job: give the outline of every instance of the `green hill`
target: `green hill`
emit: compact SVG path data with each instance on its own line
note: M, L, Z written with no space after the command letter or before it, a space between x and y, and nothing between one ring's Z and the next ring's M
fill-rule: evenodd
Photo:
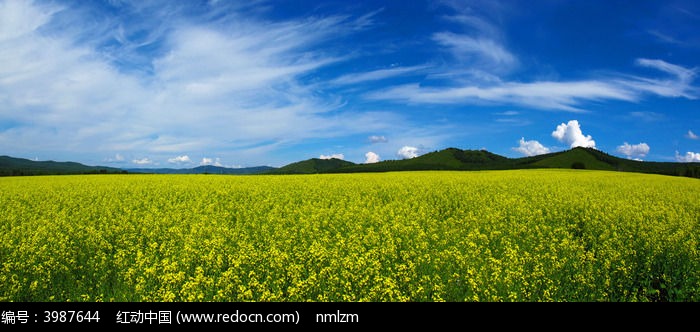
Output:
M0 176L44 175L82 174L96 174L119 173L125 172L122 169L98 166L87 166L79 163L71 162L39 161L34 161L27 159L8 157L10 156L0 156Z
M599 150L588 148L577 147L566 151L531 157L517 159L516 168L577 168L599 170L608 170L628 172L635 172L700 178L700 163L658 162L637 161L616 157Z
M304 174L370 172L433 170L490 170L544 168L572 168L647 173L700 178L700 163L656 162L635 161L616 157L596 149L578 147L570 150L522 158L508 158L483 150L464 150L452 148L431 152L411 159L391 160L368 164L357 164L339 159L321 159L315 158L293 163L280 168L263 167L255 167L240 169L234 169L212 166L202 166L191 169L134 169L124 170L115 168L96 166L88 166L73 162L38 161L4 156L0 156L0 176L25 175L93 174L137 172L179 174L207 173L212 174Z
M272 170L265 174L307 174L326 173L335 170L355 165L354 163L336 158L328 159L322 159L315 158L289 164L280 168Z
M422 170L491 170L514 169L543 168L568 168L616 171L636 172L693 177L700 178L700 163L646 162L630 160L616 157L592 148L577 147L566 151L552 153L529 157L517 158L508 158L483 150L463 150L452 148L436 151L411 159L382 161L377 163L367 164L358 164L336 159L327 160L311 159L291 164L275 170L267 174L298 174L331 173L378 172Z
M506 169L511 162L508 158L488 152L484 150L462 150L455 148L446 149L425 154L415 158L399 160L390 160L369 164L354 164L354 165L332 170L332 172L377 172L396 171L419 170L467 170L490 169Z
M576 168L583 169L606 170L616 170L615 166L616 162L612 159L608 160L603 160L594 154L595 149L575 148L564 152L547 155L548 157L532 163L526 164L535 168Z

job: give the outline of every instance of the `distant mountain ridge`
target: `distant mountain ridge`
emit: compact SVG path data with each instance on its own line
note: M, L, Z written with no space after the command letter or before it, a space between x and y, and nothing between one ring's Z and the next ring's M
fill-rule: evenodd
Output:
M87 166L79 163L73 162L39 161L35 161L27 159L4 156L0 156L0 176L46 175L81 174L107 174L122 173L124 170L118 168L98 166Z
M224 174L237 175L260 174L306 174L408 171L431 170L496 170L546 168L568 168L646 173L700 178L700 163L660 162L637 161L615 157L597 149L577 147L569 150L522 158L509 158L483 150L463 150L456 148L449 148L428 153L411 159L389 160L366 164L358 164L339 159L322 159L316 158L295 162L279 168L264 166L241 168L230 168L208 165L185 169L159 168L161 169L131 168L122 169L98 166L88 166L72 162L36 161L5 156L0 156L0 176L23 175L133 173L166 174Z

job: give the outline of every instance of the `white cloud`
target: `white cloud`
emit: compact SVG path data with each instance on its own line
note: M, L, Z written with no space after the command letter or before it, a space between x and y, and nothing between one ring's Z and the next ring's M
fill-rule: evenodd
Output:
M641 66L653 68L663 71L677 77L681 81L685 82L690 81L696 76L696 71L692 70L660 60L656 59L650 59L640 58L636 60L636 64Z
M596 143L595 142L590 135L583 135L583 134L578 121L576 120L571 120L566 124L563 123L557 126L556 130L551 133L552 137L563 143L567 145L571 148L578 147L588 147L595 148Z
M344 154L340 153L342 154L321 155L320 154L319 159L337 159L344 160L345 157Z
M365 163L376 163L380 161L381 160L379 155L376 153L369 151L371 152L367 152L365 155L366 158Z
M657 30L648 30L647 32L651 35L658 39L659 41L671 44L675 44L677 45L684 46L685 43L669 35L664 33Z
M121 163L125 161L125 158L120 154L118 153L113 156L115 157L107 158L103 161L110 163Z
M671 79L652 79L640 77L636 77L634 81L628 82L631 86L639 90L659 95L665 97L681 97L689 99L697 99L700 94L700 89L692 84L697 76L698 68L687 68L656 59L647 59L641 58L636 60L636 64L640 66L656 69L670 75Z
M645 143L641 143L633 145L631 145L625 141L624 144L617 147L617 152L622 154L628 157L628 159L639 159L645 157L649 153L650 149L649 145Z
M0 131L0 149L24 144L16 149L58 153L77 151L106 151L108 155L121 151L167 161L181 151L206 155L211 151L241 151L247 148L289 146L308 138L323 138L370 133L388 127L386 118L397 118L388 112L369 112L340 115L328 113L343 105L343 100L317 93L315 83L309 83L307 78L322 67L349 59L341 50L320 49L318 45L332 39L349 35L368 23L354 22L351 16L319 16L273 22L251 15L243 19L238 9L224 8L214 14L192 9L188 3L161 2L157 4L124 2L120 11L95 19L86 14L95 6L80 3L63 6L60 2L0 1L0 105L0 109L13 110L2 115L1 121L15 124L11 129ZM369 79L408 73L418 67L359 77ZM225 7L237 7L233 4L216 4ZM367 21L370 16L358 18Z
M659 70L671 75L670 79L657 79L628 75L620 75L616 78L602 78L593 80L571 81L506 82L499 78L488 80L492 83L479 85L478 81L455 81L454 84L441 87L434 87L417 84L408 84L395 86L366 94L367 99L401 101L410 103L433 104L488 103L500 103L513 104L536 108L577 112L586 111L578 105L585 101L615 100L637 102L646 94L650 94L672 98L698 99L699 89L692 84L696 76L697 69L689 69L660 60L638 59L636 64ZM498 58L498 52L494 51L493 57Z
M405 159L409 159L417 157L420 155L420 149L416 147L409 146L405 146L398 150L397 155L402 158Z
M172 158L168 159L169 164L170 163L177 164L189 163L192 162L188 155L181 155L183 156L179 156Z
M700 137L694 133L690 130L689 130L685 137L689 139L696 140L700 139Z
M402 85L366 94L368 99L404 101L414 103L438 104L478 103L490 102L515 104L542 109L553 109L574 112L583 112L580 108L576 107L582 100L595 100L606 99L630 101L635 101L638 97L630 91L613 84L599 81L550 82L542 81L530 83L504 83L497 85L483 87L474 85L457 87L424 87L417 84Z
M136 159L132 160L132 163L139 165L146 165L153 164L153 161L148 158L145 157L141 159Z
M519 146L512 148L513 150L521 153L526 156L532 156L544 154L549 153L550 149L544 146L539 142L535 140L525 141L523 136L519 141Z
M462 3L451 3L445 0L440 3L455 12L442 17L453 23L461 25L458 33L446 30L432 34L432 40L451 54L457 61L456 65L463 69L468 68L472 70L479 67L477 76L469 75L474 78L481 77L489 77L496 73L502 73L507 72L516 66L518 62L517 58L506 47L504 41L504 34L501 28L499 13L504 9L499 5L493 5L489 2L482 2L478 6Z
M369 137L369 141L372 143L384 143L388 142L387 138L384 136L378 136L374 135Z
M630 112L629 115L634 119L646 122L658 122L663 120L664 119L664 115L660 113L652 112Z
M577 112L585 111L578 105L585 101L616 100L637 102L646 94L653 94L665 97L682 97L694 100L698 95L698 88L691 85L697 74L697 68L689 69L660 60L648 59L635 59L637 65L658 70L670 75L670 79L659 79L620 74L597 79L573 81L550 81L518 82L505 80L503 75L518 64L518 58L504 46L503 32L495 22L499 21L498 12L505 9L498 5L490 7L481 2L478 6L450 3L449 1L442 3L455 11L456 15L447 16L448 20L464 25L460 33L445 31L432 34L432 40L450 52L456 60L442 69L438 68L431 73L431 77L452 79L452 84L444 84L439 87L420 84L411 84L395 86L367 94L369 99L402 101L412 103L442 104L479 103L505 103L537 108Z
M384 69L361 73L357 73L345 75L331 81L330 83L340 85L361 83L363 82L380 80L399 76L403 76L416 73L429 67L426 66L411 66L409 67L399 67Z
M441 32L433 35L433 40L439 44L450 49L454 56L466 61L476 58L483 62L501 66L511 66L516 63L516 58L507 50L503 46L493 39L482 37L475 37L449 32Z
M627 79L622 79L616 80L616 83L633 91L655 94L663 97L678 98L697 99L700 94L697 87L691 85L697 75L697 69L690 69L661 60L640 58L635 61L637 65L658 70L668 74L672 77L668 79L649 78L633 76Z
M697 153L693 152L686 152L686 154L684 155L680 155L677 150L676 152L676 156L675 157L678 162L700 162L700 152Z
M224 167L223 166L220 161L220 158L216 158L216 159L204 157L201 161L200 164L200 166L204 166L211 165L220 167Z
M415 130L421 126L405 125L410 118L388 106L384 112L333 112L343 106L347 98L322 87L334 80L320 70L357 56L365 57L367 48L347 53L339 44L357 30L373 26L374 13L357 18L346 15L318 15L276 21L231 7L246 7L232 2L217 2L214 13L205 5L193 10L189 2L168 2L110 1L121 6L119 11L99 12L98 7L81 1L69 4L58 1L0 1L0 111L0 122L13 125L0 131L0 151L31 151L48 157L81 151L98 151L91 161L103 161L104 157L123 152L128 162L138 155L164 162L185 151L196 156L216 155L234 161L233 153L266 160L276 149L292 147L307 139L367 136L376 133L391 133L392 141L399 141L400 130ZM572 81L509 81L502 74L519 61L502 39L499 21L479 17L466 8L451 19L462 24L462 28L427 35L434 44L451 53L456 61L443 56L426 66L403 66L338 76L335 84L353 84L394 78L419 79L422 74L441 76L441 82L432 78L367 94L371 98L429 104L472 103L507 103L552 110L583 111L583 102L612 100L637 101L645 94L691 97L699 95L692 84L698 71L658 60L638 59L638 65L660 71L663 80L632 76ZM385 156L401 145L374 150ZM213 151L236 151L225 155ZM325 48L329 40L335 46ZM402 128L389 132L386 128Z

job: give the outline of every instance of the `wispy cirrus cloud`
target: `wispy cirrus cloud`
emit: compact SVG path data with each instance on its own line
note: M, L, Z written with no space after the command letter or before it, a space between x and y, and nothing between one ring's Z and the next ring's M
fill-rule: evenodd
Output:
M693 130L688 130L687 135L686 133L685 137L692 140L696 140L700 139L700 136L699 136L693 132L691 131Z
M425 104L493 103L517 105L547 110L557 110L573 112L586 112L579 105L586 101L598 101L613 100L637 102L646 94L667 97L697 99L698 87L692 85L696 71L659 60L638 59L637 63L672 75L671 79L664 80L635 77L578 81L541 81L528 83L504 82L498 84L484 85L443 86L437 87L418 84L406 84L368 93L365 97L372 99Z
M697 75L698 69L694 68L690 69L661 60L657 59L648 59L640 58L634 62L639 66L654 69L665 73L671 77L662 79L658 78L648 78L637 76L631 76L625 79L616 80L615 83L623 87L627 87L631 92L640 93L647 93L663 97L693 99L697 99L700 91L699 87L692 85Z
M460 32L448 31L435 32L431 40L450 55L454 61L441 68L433 68L428 78L443 80L438 85L430 80L392 86L369 92L364 96L371 100L384 100L403 103L418 104L506 104L546 110L574 112L586 112L585 104L589 102L614 101L638 102L646 96L656 96L670 98L697 99L700 90L694 83L698 70L694 68L688 68L658 59L637 58L633 61L637 66L654 70L666 76L647 77L620 73L588 78L583 80L538 80L527 82L509 79L509 73L520 64L518 56L508 48L499 25L494 23L499 12L506 10L503 5L479 3L479 7L452 1L445 1L441 3L454 11L454 15L445 16L446 20L458 24ZM484 12L476 12L475 8L490 9Z
M354 84L371 81L376 81L401 76L417 74L430 67L426 65L420 66L396 67L395 68L381 69L367 72L347 74L339 77L330 81L329 84L343 85Z
M651 122L655 122L663 120L665 117L664 115L660 113L654 112L644 111L646 112L639 111L629 112L629 116L636 121Z
M433 35L433 40L439 45L448 49L450 53L461 61L474 61L480 63L487 63L494 66L504 66L509 67L514 65L517 61L516 57L512 54L503 46L493 39L481 37L474 37L462 34L458 34L450 32L440 32Z
M114 2L113 15L102 20L85 19L93 12L91 3L75 6L17 1L0 1L0 68L0 119L12 126L0 131L0 146L12 147L21 137L24 151L103 151L103 156L129 150L165 162L175 154L186 151L205 154L205 149L232 150L242 144L256 146L263 142L291 144L302 139L361 133L382 129L386 114L370 112L331 116L326 114L342 105L342 100L320 96L304 80L304 76L347 58L340 50L324 49L320 52L316 46L333 38L350 34L372 25L372 15L356 18L341 15L284 20L272 22L252 16L241 19L242 13L225 3L208 3L203 10L180 3L164 3ZM407 74L421 69L414 67L344 78L357 81ZM133 159L146 166L145 159ZM46 142L62 142L55 146Z
M433 87L424 87L418 84L403 85L369 93L365 96L372 99L402 101L411 103L430 104L486 103L501 103L519 105L544 109L550 109L574 112L583 112L583 109L576 107L580 102L587 100L601 100L606 99L632 101L637 100L637 96L630 91L608 83L596 81L581 81L577 82L545 82L523 83L509 83L493 86Z

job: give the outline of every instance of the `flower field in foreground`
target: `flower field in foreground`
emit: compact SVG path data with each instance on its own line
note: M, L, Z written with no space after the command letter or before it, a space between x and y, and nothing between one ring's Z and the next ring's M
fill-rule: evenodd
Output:
M258 176L174 175L102 175L19 177L0 178L0 301L611 301L700 301L700 183L697 179L614 172L559 170L521 170L468 172L409 172L366 174Z

